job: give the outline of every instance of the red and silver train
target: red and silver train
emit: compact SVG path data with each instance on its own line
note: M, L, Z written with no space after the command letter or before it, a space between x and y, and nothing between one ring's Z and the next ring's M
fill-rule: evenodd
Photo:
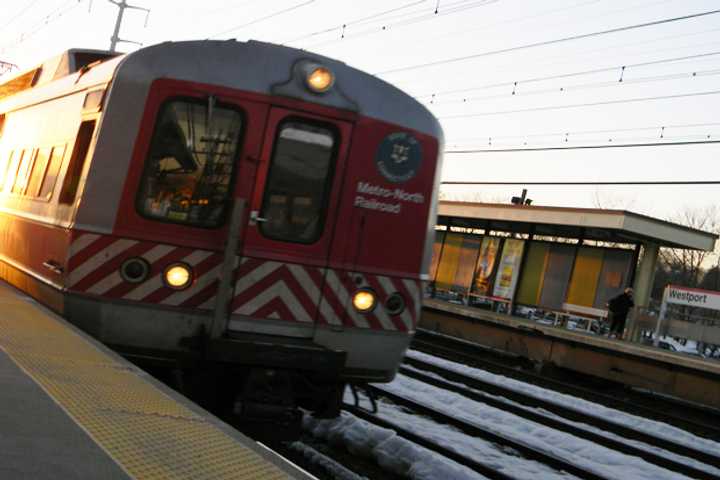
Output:
M195 41L161 44L123 55L87 50L71 50L32 69L0 81L0 275L103 342L132 359L173 365L186 373L212 366L246 403L290 403L324 413L336 411L344 383L390 382L407 348L420 313L422 288L430 258L443 138L438 121L415 100L385 82L331 59L294 49L259 42Z

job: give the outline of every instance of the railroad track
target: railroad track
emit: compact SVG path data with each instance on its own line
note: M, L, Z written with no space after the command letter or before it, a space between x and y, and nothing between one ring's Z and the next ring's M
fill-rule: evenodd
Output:
M597 382L586 377L573 376L568 382L536 373L528 361L515 356L426 331L418 330L411 347L422 352L475 367L547 389L590 401L613 409L671 425L708 439L720 442L720 411L706 407L647 393L627 389L609 382Z
M407 358L405 367L401 367L400 373L414 379L434 386L440 389L460 394L467 398L513 414L536 423L589 441L620 453L641 458L660 467L699 479L716 479L716 476L685 462L680 462L657 453L650 449L637 446L577 425L578 423L594 427L624 439L634 440L720 469L720 457L662 438L657 437L593 415L508 388L480 380L424 361ZM553 417L531 409L541 409L557 416ZM393 401L398 400L397 395L393 395Z
M385 398L398 405L410 410L416 414L428 417L438 423L450 426L472 437L481 439L494 444L500 449L514 451L526 459L541 463L560 472L566 472L578 478L589 480L611 480L611 478L572 463L555 454L536 448L525 442L497 433L486 427L476 424L467 422L432 407L393 393L382 387L370 386L369 391L374 395ZM494 480L508 480L514 478L488 464L476 461L455 452L446 447L416 435L402 425L387 421L368 413L358 412L365 420L383 427L395 430L412 441L423 442L419 444L444 456L450 451L452 455L446 457L473 469L478 473Z

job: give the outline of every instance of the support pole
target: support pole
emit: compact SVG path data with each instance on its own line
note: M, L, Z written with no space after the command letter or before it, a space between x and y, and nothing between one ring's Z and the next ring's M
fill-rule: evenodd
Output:
M134 41L120 39L119 34L125 9L135 9L145 11L148 15L151 10L141 7L127 4L127 0L107 0L116 5L119 9L115 25L113 34L111 38L110 51L115 53L116 49L117 43L121 42L132 43L139 43ZM147 15L146 17L146 24L147 22Z
M627 331L629 341L635 341L638 333L636 330L636 318L639 307L648 307L650 301L659 251L659 244L647 242L642 244L643 250L641 260L634 277L634 302L636 306L628 320Z
M223 334L227 327L229 304L234 290L233 275L237 262L237 250L242 231L241 227L244 216L246 200L241 198L237 198L234 203L231 215L228 236L226 242L216 298L216 302L214 311L214 315L209 335L210 339L217 339Z

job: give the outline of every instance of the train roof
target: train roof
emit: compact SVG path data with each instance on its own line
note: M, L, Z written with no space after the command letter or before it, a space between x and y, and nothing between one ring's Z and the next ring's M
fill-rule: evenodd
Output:
M103 50L81 49L71 49L45 61L41 64L17 73L0 84L0 99L13 95L22 91L37 87L79 71L81 69L97 62L101 62L119 55L118 53Z
M149 86L155 79L166 78L216 85L263 94L293 97L305 101L349 111L431 135L443 141L442 130L438 121L420 102L383 80L349 66L342 62L302 50L256 41L240 42L233 40L203 40L199 41L166 42L143 48L127 54L119 54L103 50L71 49L32 68L19 73L0 85L0 102L10 109L27 104L26 95L36 90L41 98L61 95L69 89L75 90L112 79L111 94L117 99L131 98L133 102L145 97ZM293 67L301 61L317 62L331 68L336 76L336 84L332 90L321 95L311 93L293 78Z

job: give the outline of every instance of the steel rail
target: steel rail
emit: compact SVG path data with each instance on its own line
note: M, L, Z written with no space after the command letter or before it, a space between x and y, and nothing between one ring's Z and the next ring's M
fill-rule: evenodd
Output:
M551 453L536 448L522 441L513 439L476 424L463 421L431 407L396 394L372 384L369 389L379 396L384 397L399 405L403 406L420 414L426 415L439 422L450 425L467 434L514 449L528 459L537 461L557 470L566 472L586 480L613 480L612 477L604 476L583 468Z
M720 429L715 425L720 425L720 412L692 405L681 404L684 411L692 410L711 420L702 423L684 416L675 415L665 411L639 404L635 401L629 401L589 388L576 385L540 375L534 372L523 371L480 356L499 355L479 346L472 348L473 353L460 352L457 348L466 350L471 348L466 343L443 337L435 338L431 341L420 338L416 335L411 346L422 351L439 355L449 360L475 364L492 371L498 372L515 379L565 393L633 414L671 424L679 428L690 431L716 441L720 440ZM419 336L433 337L433 333L418 331ZM665 403L677 406L680 402L674 402L664 399ZM638 396L647 398L647 395L636 392ZM442 345L438 343L451 344L453 348ZM653 402L658 402L657 398L653 397Z
M559 431L590 441L596 444L627 455L640 457L648 462L669 470L686 475L691 475L699 480L714 480L718 477L705 471L635 446L536 412L528 409L454 384L402 366L400 372L407 376L444 390L460 394L471 400L485 404ZM551 402L540 401L536 404L528 406L546 409L569 420L580 422L608 430L616 435L628 438L634 438L624 434L627 429L634 434L639 433L627 427L570 409L563 408ZM411 365L438 373L453 381L471 384L475 379L422 362L411 359L405 359ZM651 445L671 451L666 444L673 446L678 444L643 433L642 435L650 438L652 442L645 442ZM494 385L493 391L489 392L484 388L485 382L472 386L508 399L505 393L512 390Z
M444 457L469 468L492 480L513 480L515 479L489 466L475 460L469 458L453 450L433 442L401 426L378 417L361 408L349 405L344 405L343 408L354 415L368 422L387 429L393 430L401 437L427 449L439 453Z

